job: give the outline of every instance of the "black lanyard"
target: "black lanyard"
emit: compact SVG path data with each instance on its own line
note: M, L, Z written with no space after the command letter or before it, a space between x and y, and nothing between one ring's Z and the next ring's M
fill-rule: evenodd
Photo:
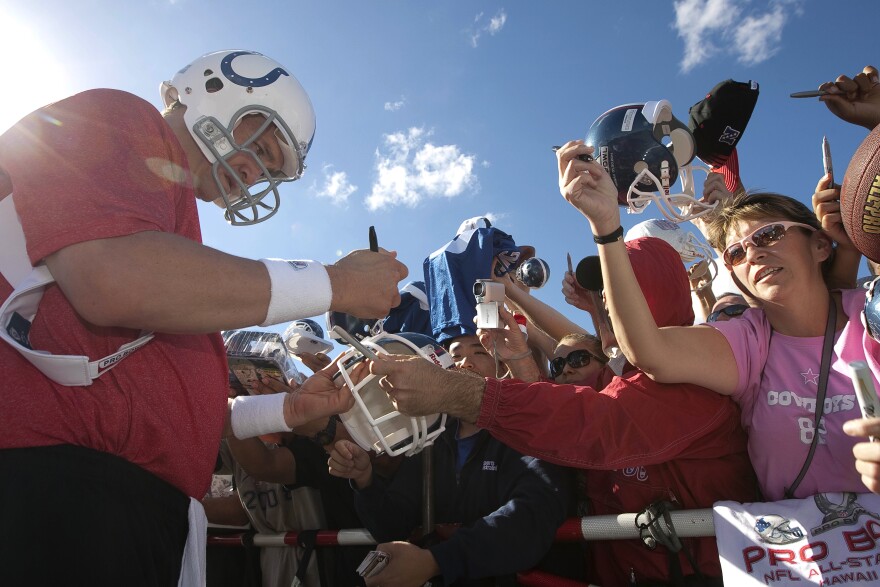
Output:
M792 499L796 490L806 473L813 458L819 438L819 424L824 412L824 404L831 359L833 348L834 335L836 327L837 308L833 295L829 293L829 310L824 339L815 411L814 434L807 457L798 475L790 487L785 489L785 499Z

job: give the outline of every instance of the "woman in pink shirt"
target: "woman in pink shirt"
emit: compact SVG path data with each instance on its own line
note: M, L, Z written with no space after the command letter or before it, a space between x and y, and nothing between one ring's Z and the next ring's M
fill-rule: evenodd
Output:
M749 450L765 500L804 497L821 492L880 490L872 464L861 462L857 471L852 451L858 439L843 433L843 423L861 417L847 364L855 360L866 361L878 386L880 344L867 335L859 317L866 296L863 290L829 290L822 269L832 261L833 241L821 227L812 211L795 199L776 194L755 194L737 197L711 224L711 240L743 292L759 302L760 308L749 309L737 320L707 326L658 328L652 318L628 260L622 239L612 240L620 226L616 187L599 162L577 159L593 150L581 141L571 141L558 151L560 189L564 197L589 220L600 254L606 297L618 341L629 360L656 381L693 383L733 397L742 409L742 422L749 435ZM816 402L821 384L823 348L830 319L830 357L824 401ZM817 420L817 402L822 408Z

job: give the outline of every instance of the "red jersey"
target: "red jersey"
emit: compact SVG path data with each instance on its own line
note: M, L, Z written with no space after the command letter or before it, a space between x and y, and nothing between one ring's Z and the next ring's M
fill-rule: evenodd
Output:
M586 489L594 515L640 512L656 500L674 501L683 509L707 508L719 500L755 501L756 481L746 452L746 436L739 423L739 410L729 398L697 386L660 384L638 370L614 378L600 391L587 387L540 382L529 384L520 381L488 379L478 425L515 450L561 465L585 469ZM632 571L637 581L668 581L668 551L661 547L651 551L638 540L613 540L588 543L593 555L591 580L606 587L629 586ZM715 538L683 539L704 575L721 577ZM693 573L684 555L678 555L684 574Z
M62 248L81 242L151 231L173 233L201 243L196 203L185 155L172 130L152 105L126 92L102 89L84 92L33 112L0 137L0 171L11 179L15 203L25 235L29 257L34 264ZM220 335L176 335L157 333L154 339L86 387L68 387L54 384L8 345L0 342L0 448L73 444L115 454L147 470L191 496L202 498L209 484L226 415L227 376L224 347ZM87 355L93 360L107 355L140 335L134 329L97 327L80 318L54 283L47 288L29 333L31 347L57 354ZM10 284L0 276L0 300L5 300L12 291Z

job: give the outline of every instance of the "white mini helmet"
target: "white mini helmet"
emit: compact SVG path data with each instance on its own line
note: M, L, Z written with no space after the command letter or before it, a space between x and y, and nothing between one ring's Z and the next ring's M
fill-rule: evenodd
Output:
M687 266L700 261L706 261L709 269L709 283L719 274L714 252L707 244L701 242L694 234L682 228L678 223L665 219L651 219L635 225L628 230L623 240L628 241L643 237L654 237L665 241L673 247L679 254L683 262Z
M280 201L277 187L281 182L297 180L305 170L305 160L315 133L315 113L308 95L295 77L276 61L253 51L219 51L199 57L159 87L166 108L177 102L185 106L184 120L191 135L213 167L213 176L226 206L226 218L233 226L254 224L272 216L278 209ZM269 170L253 149L254 141L272 125L285 159L280 170ZM263 175L252 187L244 184L226 159L240 152L254 158ZM252 135L239 143L234 140L233 131L242 118L250 114L264 115L266 121ZM236 183L231 192L226 189L219 176L221 168ZM271 202L263 202L271 194Z
M326 340L325 341L323 329L314 321L310 319L303 319L295 321L288 326L283 335L284 342L290 352L296 355L304 353L328 353L333 349L333 345Z
M334 377L341 377L351 390L356 404L347 412L339 416L354 441L365 450L372 450L379 454L386 453L391 456L416 454L429 445L445 430L446 414L437 414L421 417L408 417L399 412L388 395L379 385L379 377L369 374L355 386L351 379L349 373L353 367L365 359L360 352L353 348L343 353L339 362L339 373ZM398 334L380 333L374 336L365 338L360 343L378 354L396 354L417 355L443 368L453 368L453 360L445 349L428 336L416 333L402 333Z

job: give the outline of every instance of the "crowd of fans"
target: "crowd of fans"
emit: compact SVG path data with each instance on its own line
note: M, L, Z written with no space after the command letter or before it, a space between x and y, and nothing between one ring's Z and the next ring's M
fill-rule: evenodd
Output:
M39 562L9 505L22 494L60 482L37 468L108 453L123 464L95 462L101 479L137 470L157 483L141 517L124 517L125 523L157 526L141 540L152 545L130 577L114 566L93 584L171 584L187 572L189 539L198 524L182 497L198 497L211 524L266 533L366 527L389 557L383 570L364 579L355 571L371 547L318 548L306 537L298 545L263 547L244 569L230 566L231 556L209 549L208 585L329 586L514 585L517 573L537 569L550 584L649 585L722 585L715 538L680 538L672 532L658 546L655 522L672 510L708 508L718 501L777 501L825 492L880 492L880 450L864 437L880 435L880 419L860 420L845 362L864 359L877 377L878 348L860 322L866 292L856 285L861 258L840 223L839 188L826 176L818 182L811 209L788 195L749 192L735 169L735 150L717 162L696 203L672 201L673 217L624 240L619 209L628 187L605 168L593 146L579 139L557 148L560 193L588 222L599 251L592 278L570 268L561 282L566 302L585 312L577 323L533 296L515 270L536 252L479 217L465 222L451 242L424 260L424 278L395 291L407 270L386 251L358 251L334 266L228 258L199 246L191 195L222 202L232 223L260 222L280 180L298 178L314 126L292 123L309 106L287 116L270 98L240 115L219 140L189 119L199 106L176 78L165 85L166 119L147 114L172 152L195 176L188 192L164 185L182 218L166 218L116 202L130 223L118 230L91 223L88 237L45 237L50 223L37 221L33 189L54 178L26 168L45 155L27 152L33 136L48 136L53 150L64 152L64 141L42 127L46 112L0 137L0 195L14 196L32 262L43 260L60 287L47 291L45 309L18 343L60 354L109 353L137 330L156 332L155 339L118 355L112 375L80 385L90 405L62 418L71 388L4 341L2 357L21 389L51 378L26 407L4 410L0 472L22 479L21 492L1 494L0 576L22 577ZM295 320L283 337L287 353L313 374L298 378L275 356L278 374L258 370L226 375L223 347L215 334L196 344L201 332L244 330L328 312L328 327L339 324L362 345L335 358L318 322ZM872 66L823 85L827 108L842 120L872 129L880 123L880 79ZM106 313L100 302L121 295L89 261L106 253L101 239L116 240L113 252L136 267L153 267L148 258L164 250L180 274L129 275L144 296L131 303L144 314L135 319L115 298ZM639 512L646 539L554 544L557 530L568 517ZM184 395L186 405L156 399L138 360L168 360L160 345L189 345L190 354L212 357L190 377L156 383L164 393ZM130 400L164 407L148 416L114 405L113 412L146 419L147 427L120 430L97 414L111 391ZM126 557L144 544L121 546L105 521L128 510L121 503L100 514L80 503L76 506L101 520L93 536L107 558ZM99 116L97 110L133 108L123 97L106 93L54 107L52 117ZM87 338L50 344L43 324L59 313L94 326ZM251 273L248 292L222 291L205 303L215 276L207 267ZM195 262L203 281L174 299L162 298L150 283L192 277ZM206 386L228 391L227 409L212 395L210 418L191 418ZM714 250L695 254L676 223L690 219ZM160 440L151 454L125 449L125 435ZM162 311L169 303L189 312L181 324ZM18 285L4 270L3 298L13 299ZM497 312L498 328L477 328L486 311ZM227 53L216 68L225 68L247 52ZM799 402L767 401L787 389ZM214 455L218 453L211 491L204 491ZM49 453L38 450L60 446L90 452ZM91 558L83 577L105 567ZM258 194L248 190L270 176L269 186ZM476 279L498 295L475 292ZM124 392L148 387L142 398Z

